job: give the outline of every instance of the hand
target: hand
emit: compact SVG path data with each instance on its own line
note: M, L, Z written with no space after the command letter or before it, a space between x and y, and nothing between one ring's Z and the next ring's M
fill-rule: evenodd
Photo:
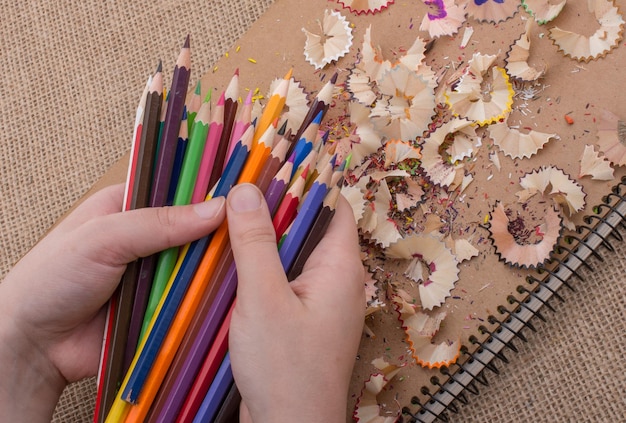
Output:
M234 376L243 399L241 421L253 419L254 423L273 422L345 422L348 387L363 327L365 307L363 268L360 258L356 227L349 204L341 197L334 217L323 239L308 260L302 274L292 282L288 282L280 262L270 215L259 191L251 185L242 185L234 187L227 199L227 212L232 250L237 265L238 279L237 301L231 323L229 345Z
M224 220L224 198L218 198L192 206L144 209L120 213L124 190L122 184L104 189L90 197L33 248L11 271L0 285L0 410L0 421L49 421L59 396L66 383L96 374L101 350L106 310L105 305L113 293L128 263L138 258L201 238L212 231Z

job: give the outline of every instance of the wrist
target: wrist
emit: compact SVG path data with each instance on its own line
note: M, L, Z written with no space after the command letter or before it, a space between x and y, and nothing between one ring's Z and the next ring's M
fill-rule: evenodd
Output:
M11 421L48 422L51 418L59 398L66 385L66 381L47 357L44 351L30 339L21 332L11 313L2 313L0 320L0 381L0 421Z

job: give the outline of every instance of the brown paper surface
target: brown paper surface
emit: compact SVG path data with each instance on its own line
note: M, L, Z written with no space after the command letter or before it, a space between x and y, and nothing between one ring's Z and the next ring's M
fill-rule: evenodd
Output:
M569 2L560 16L552 22L532 29L530 64L547 66L547 73L538 85L535 100L524 100L516 95L513 113L508 120L509 125L557 133L560 139L551 141L536 155L529 159L513 160L499 152L502 168L499 172L488 159L489 153L498 149L485 135L475 161L467 166L475 178L464 193L464 200L454 202L454 218L449 219L452 235L468 236L481 254L460 265L460 277L452 294L441 308L449 314L433 342L460 340L472 351L475 347L467 339L472 335L485 339L477 330L480 324L490 328L487 319L500 304L508 306L507 295L521 296L516 290L517 285L526 285L525 278L529 271L511 267L499 261L489 240L489 233L482 225L497 201L515 205L520 177L547 164L557 166L583 186L586 194L586 208L573 217L578 224L624 174L623 168L618 170L614 181L600 182L577 178L581 153L586 144L593 145L596 141L596 125L601 109L605 108L620 116L626 116L626 106L621 101L622 69L626 59L626 49L621 44L604 58L583 64L562 55L548 38L549 29L555 26L589 35L599 27L586 10L586 2ZM386 59L390 59L410 47L417 36L428 39L428 34L417 30L427 8L421 1L398 1L379 14L358 16L345 9L340 10L354 28L354 41L349 55L317 72L303 57L305 38L302 27L317 33L325 8L336 8L338 4L321 1L278 0L202 79L203 95L209 87L219 92L224 89L235 69L239 68L242 89L258 89L266 94L270 82L293 68L295 77L313 97L333 72L339 71L338 85L342 84L356 60L365 29L371 25L373 45L379 45ZM352 381L348 414L351 412L365 381L375 369L370 362L380 356L404 367L388 389L380 398L388 415L395 415L402 406L408 406L413 395L423 397L419 391L429 380L438 371L422 369L412 360L395 311L382 293L386 307L366 321L377 337L363 337ZM439 38L425 60L435 71L447 67L451 71L465 65L475 52L498 55L497 65L502 67L509 47L520 35L529 16L521 7L514 17L498 24L480 23L470 18L464 26L473 28L475 32L466 48L459 48L463 29L456 36ZM383 293L389 282L397 283L412 294L418 291L401 275L406 264L388 260L372 260L380 269L374 274ZM346 102L338 98L326 121L333 124L335 118L346 113ZM121 182L125 176L125 167L117 166L100 183ZM451 210L435 208L442 218ZM569 125L564 117L567 113L573 120ZM415 219L421 219L418 207Z

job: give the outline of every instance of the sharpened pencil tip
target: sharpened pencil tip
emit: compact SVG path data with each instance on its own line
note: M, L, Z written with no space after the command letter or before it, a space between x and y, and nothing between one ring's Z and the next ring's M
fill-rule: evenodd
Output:
M204 99L204 102L209 102L211 99L212 94L212 90L210 89L209 89Z
M292 76L293 72L293 68L291 68L287 73L284 78L286 80L290 79Z
M337 80L338 76L338 72L335 72L331 78L330 81L333 84L335 84Z
M198 81L195 88L194 93L198 95L200 95L201 91L201 82L199 79Z
M286 131L287 127L288 120L285 120L283 124L281 126L277 132L280 135L284 135Z
M155 73L163 72L162 71L162 61L160 60L159 59L158 63Z
M187 34L183 48L190 48L190 34Z
M236 68L234 74L234 75L239 76L239 68Z

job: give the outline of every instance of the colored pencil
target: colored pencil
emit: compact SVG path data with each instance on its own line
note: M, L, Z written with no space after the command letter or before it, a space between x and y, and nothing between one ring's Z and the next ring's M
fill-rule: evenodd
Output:
M189 422L193 419L200 407L224 357L228 348L228 339L230 323L235 305L234 301L230 306L229 310L222 322L208 353L204 359L200 370L196 376L193 384L178 415L177 422Z
M219 99L214 109L211 114L206 142L206 146L202 155L202 160L198 172L191 200L194 204L204 201L210 186L216 181L211 181L211 176L215 163L219 144L223 127L224 99L223 94Z
M258 121L256 127L255 136L253 139L253 145L262 137L268 127L272 125L280 115L284 107L292 74L292 70L289 70L282 80L278 84L275 88L262 112L261 116Z
M233 376L230 364L230 355L227 353L214 379L212 384L193 421L195 423L212 422L214 418L217 414L222 403L228 392L233 381Z
M127 336L129 314L132 310L132 302L138 269L137 260L128 265L120 284L107 308L107 316L98 376L98 387L94 419L98 422L103 420L114 399L118 385L124 374L123 360ZM138 181L142 173L142 150L146 137L150 132L151 122L159 117L160 100L159 96L162 89L162 81L161 64L159 63L154 75L150 76L142 93L136 113L125 191L123 210L129 210L135 207L139 195L149 194L150 185L139 185Z
M262 169L255 183L261 192L266 192L274 177L282 166L285 161L286 153L289 148L290 142L287 138L282 137L276 141L276 139L271 152Z
M271 215L274 215L279 204L286 191L287 191L293 166L293 160L295 156L292 154L290 158L286 161L284 163L271 181L264 194L268 209Z
M237 99L239 90L239 70L236 69L228 85L223 94L224 98L223 126L216 156L215 164L211 175L209 187L212 187L214 182L219 178L227 162L229 147L229 143L238 107Z
M194 90L191 94L187 96L185 104L187 112L188 133L191 134L194 121L197 114L203 102L203 99L201 95L201 82L202 81L198 80Z
M218 414L214 419L213 423L230 423L238 420L240 405L241 400L241 396L238 389L235 383L232 383L229 391L226 397L223 402Z
M273 224L276 234L276 241L278 242L281 236L291 223L296 214L298 205L303 194L306 180L306 176L308 171L308 166L301 174L297 181L288 189L273 217Z
M318 132L322 117L322 113L320 112L307 127L301 136L295 144L293 150L296 154L294 164L297 168L300 164L313 148L315 142L318 138Z
M169 206L173 205L175 195L183 164L185 153L189 140L189 135L190 133L188 123L188 114L185 106L183 110L183 114L181 121L174 160L172 170L172 175L168 189L168 193L165 205Z
M328 166L319 176L317 180L312 185L310 189L307 193L298 213L284 239L279 250L279 255L285 272L288 273L302 244L306 236L309 231L326 195L332 172L332 167Z
M245 131L251 124L251 117L253 102L252 90L250 90L247 95L242 107L239 111L238 115L235 120L230 137L227 158L231 155L234 147L237 142L241 137Z
M205 145L209 128L209 121L211 109L210 94L207 95L197 114L181 168L179 180L173 200L173 205L185 205L190 203L203 151L206 151ZM144 336L157 306L162 296L177 260L179 247L172 247L163 251L159 254L147 306L144 316L140 338ZM181 131L186 132L187 126L181 123Z
M167 110L164 123L154 175L153 185L151 191L150 207L159 207L165 204L170 181L180 125L190 76L190 43L188 35L175 64L170 91L170 96L167 105Z
M298 140L302 135L304 131L318 114L322 112L322 119L326 114L332 102L334 88L338 77L338 73L335 73L326 84L322 87L309 107L309 109L298 130L295 134L295 139Z
M327 228L334 215L337 202L340 195L341 188L339 184L334 184L323 201L321 209L317 215L302 245L297 254L292 266L287 275L289 281L292 281L300 275L308 258L324 235Z

